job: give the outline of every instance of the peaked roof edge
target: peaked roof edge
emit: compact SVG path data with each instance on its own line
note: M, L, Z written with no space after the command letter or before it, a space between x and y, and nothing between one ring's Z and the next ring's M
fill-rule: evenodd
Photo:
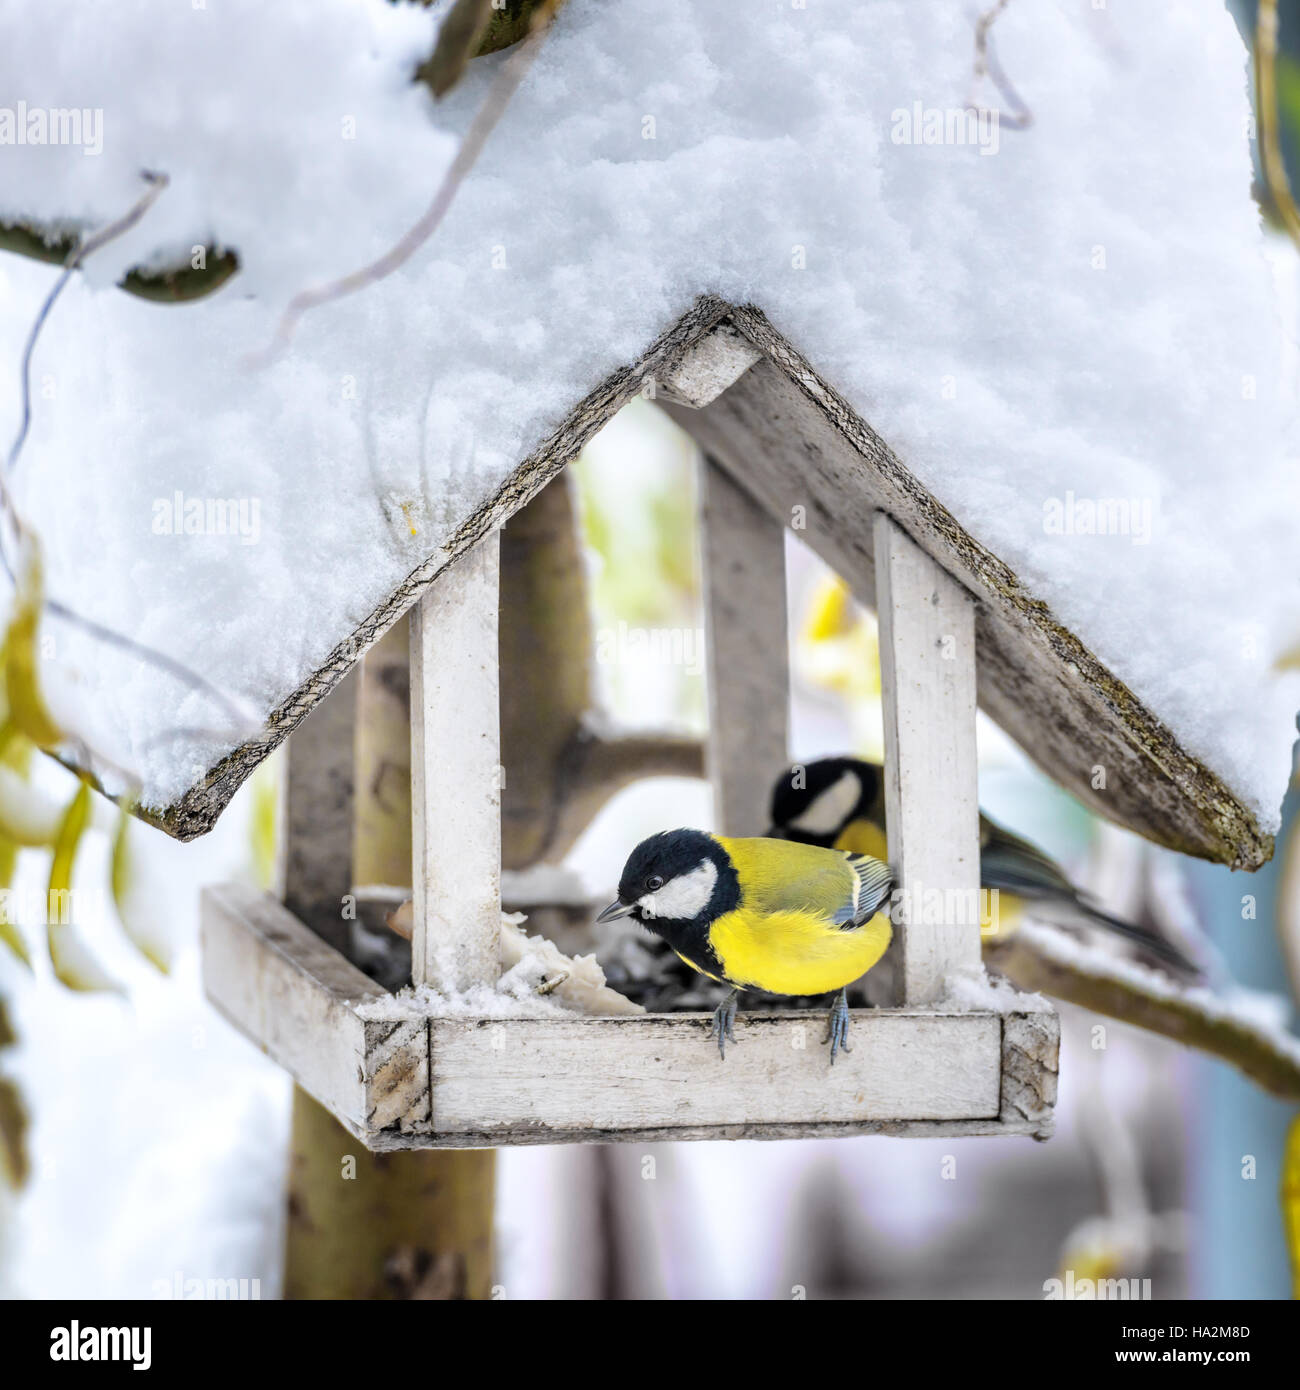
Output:
M795 479L800 501L811 502L818 521L804 536L863 600L874 607L874 563L871 551L872 512L883 507L977 596L980 704L1047 773L1103 816L1178 850L1244 868L1256 868L1272 855L1272 842L1252 813L1217 775L1184 750L1170 730L1022 585L1012 570L964 530L852 408L753 306L737 306L705 294L634 363L608 376L455 532L445 545L423 562L269 715L264 730L223 757L171 805L140 808L141 817L182 841L210 830L241 784L406 611L445 567L509 518L568 464L595 433L651 379L668 383L696 347L723 325L752 344L758 359L730 388L700 409L667 391L662 404L765 505L785 516ZM1116 774L1104 795L1091 788L1091 770L1099 759ZM865 496L862 508L842 505L855 491Z

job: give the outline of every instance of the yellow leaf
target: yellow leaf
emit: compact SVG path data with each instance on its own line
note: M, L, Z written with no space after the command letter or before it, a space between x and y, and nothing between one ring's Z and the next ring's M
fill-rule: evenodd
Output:
M273 762L267 762L258 768L253 780L250 826L254 871L258 885L268 891L273 887L276 865L276 832L280 796L277 769Z
M1280 1194L1285 1233L1292 1266L1293 1280L1293 1297L1300 1300L1300 1114L1292 1120L1285 1143L1281 1190Z
M821 578L809 600L802 635L808 641L817 642L844 635L853 627L855 619L847 586L835 576Z
M16 924L8 920L8 908L0 905L0 941L30 970L32 965L30 954L26 943ZM10 887L18 859L18 846L7 840L0 839L0 890L6 890Z
M1075 1281L1108 1279L1118 1276L1123 1266L1123 1261L1119 1251L1103 1243L1081 1243L1071 1247L1063 1253L1059 1274L1062 1279L1072 1270Z
M48 712L41 694L37 672L37 643L43 599L42 567L38 542L30 535L25 537L13 608L4 646L5 684L10 720L38 747L49 750L62 742L65 736Z
M18 960L30 970L32 966L31 956L26 943L19 930L15 924L0 919L0 940Z
M477 52L492 16L493 0L456 0L455 4L440 27L433 55L420 71L420 75L428 82L436 97L441 97L457 83L467 67L471 57Z
M71 923L58 921L60 905L70 900L73 867L80 842L90 818L91 792L89 785L83 782L66 811L55 841L49 879L47 937L49 953L56 977L68 988L86 992L109 991L124 993L120 985L102 968L82 942Z
M111 863L111 884L114 903L125 934L141 953L163 974L169 973L171 948L162 931L148 921L140 909L140 895L134 891L137 877L134 854L130 842L133 825L130 804L124 800L121 806L118 824L114 839Z
M0 765L6 766L24 778L29 775L33 745L23 737L17 725L8 717L7 712L0 726Z
M25 1183L29 1170L26 1142L27 1117L26 1110L16 1084L8 1078L0 1077L0 1171L9 1185L16 1189Z
M57 835L63 812L55 801L0 761L0 835L20 846L41 847L52 845Z

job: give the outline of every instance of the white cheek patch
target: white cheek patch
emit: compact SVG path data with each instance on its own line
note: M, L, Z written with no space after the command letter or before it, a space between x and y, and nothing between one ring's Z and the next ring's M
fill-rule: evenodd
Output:
M826 836L837 832L855 809L862 794L862 788L858 778L852 771L845 771L839 778L817 796L800 816L789 822L792 828L817 836Z
M654 893L644 895L638 901L638 905L647 917L680 920L694 919L707 907L712 899L718 875L717 866L706 857L695 870L675 877Z

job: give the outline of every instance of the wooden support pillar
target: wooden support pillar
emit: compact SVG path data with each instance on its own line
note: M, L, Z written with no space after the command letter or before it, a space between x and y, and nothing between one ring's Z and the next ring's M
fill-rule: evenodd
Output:
M305 719L288 739L285 784L284 902L290 911L338 951L347 948L348 923L343 916L343 900L352 891L353 801L353 737L358 681L354 670Z
M979 864L980 860L976 733L975 599L886 514L878 512L873 526L884 720L887 834L896 883L893 918L900 961L895 973L898 1004L921 1005L938 999L949 971L980 964Z
M771 785L788 761L789 676L784 526L713 460L705 455L701 469L702 549L708 659L709 711L708 764L719 830L728 835L761 835L767 826Z
M293 1299L487 1299L491 1289L495 1152L487 1150L371 1154L304 1090L294 1088L283 1296ZM411 806L406 758L410 745L407 624L403 620L367 654L344 701L342 686L290 738L286 882L298 881L300 894L324 902L343 878L358 884L410 885ZM355 746L357 776L347 777L350 855L340 861L333 856L342 842L336 801L325 804L319 828L312 814L311 789L344 786L343 763L350 763ZM304 738L303 733L333 704L335 714ZM309 881L313 864L321 877L316 887Z
M408 887L412 884L411 837L410 637L408 620L399 620L365 655L358 675L355 742L355 883L359 888Z
M456 992L497 981L500 971L501 768L499 685L499 532L493 532L446 570L424 594L411 615L411 697L413 896L414 917L412 968L414 982Z

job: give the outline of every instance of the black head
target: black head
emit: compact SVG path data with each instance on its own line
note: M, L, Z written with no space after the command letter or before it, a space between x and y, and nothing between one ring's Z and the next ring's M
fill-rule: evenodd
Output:
M658 833L641 842L630 854L620 879L617 902L605 910L598 920L630 915L656 930L669 923L690 923L704 926L739 903L739 885L735 871L721 844L703 832L686 828Z
M828 847L833 845L845 827L854 820L867 815L876 801L880 787L880 769L869 762L852 757L835 757L794 765L780 775L773 787L770 811L772 826L768 835Z

